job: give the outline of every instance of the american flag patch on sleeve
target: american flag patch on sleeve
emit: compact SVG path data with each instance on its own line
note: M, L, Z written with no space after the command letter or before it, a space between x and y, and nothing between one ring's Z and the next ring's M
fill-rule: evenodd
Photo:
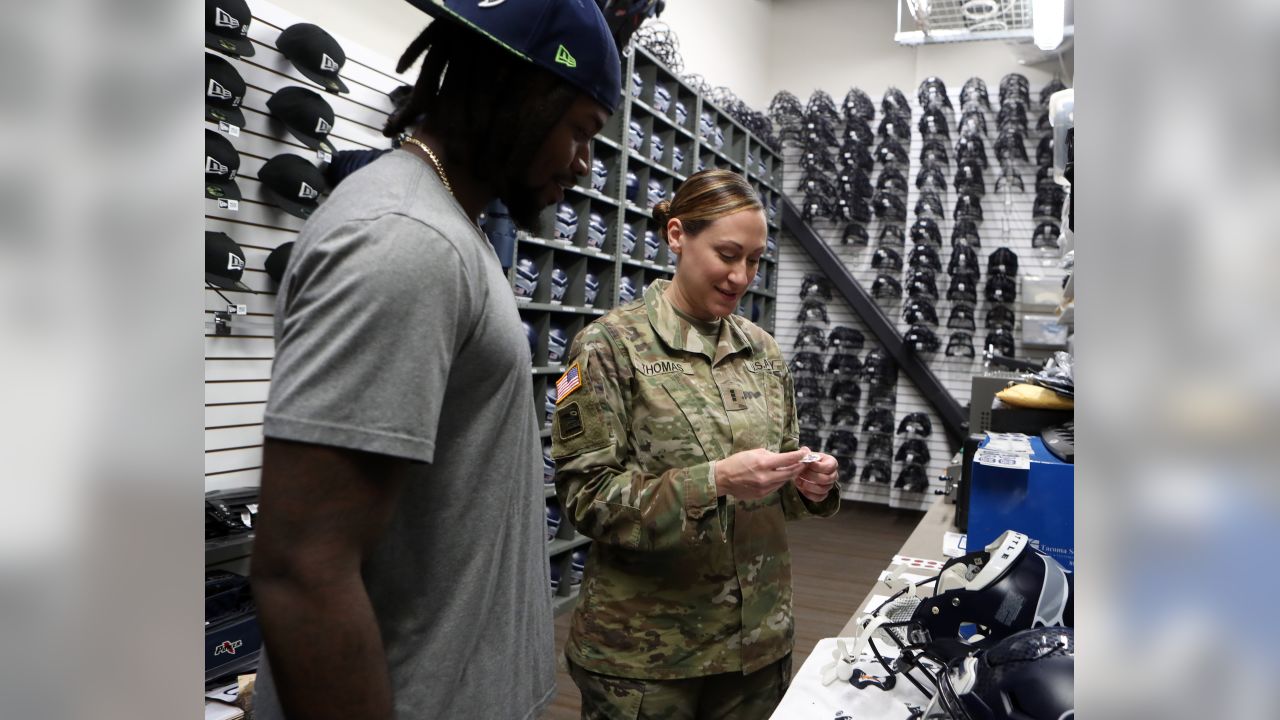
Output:
M557 405L575 391L581 387L580 373L578 364L574 363L557 381L556 387L557 391L556 400Z

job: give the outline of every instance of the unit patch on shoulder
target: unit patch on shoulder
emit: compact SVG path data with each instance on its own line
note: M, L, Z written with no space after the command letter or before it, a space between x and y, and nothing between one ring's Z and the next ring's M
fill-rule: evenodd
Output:
M557 381L556 386L556 404L558 405L566 398L581 387L581 375L578 363L574 363Z

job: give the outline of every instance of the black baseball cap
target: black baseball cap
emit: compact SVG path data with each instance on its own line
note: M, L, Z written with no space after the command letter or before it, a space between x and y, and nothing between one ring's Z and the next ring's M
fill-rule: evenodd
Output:
M252 57L255 53L255 49L248 38L248 30L252 17L248 6L244 0L206 0L206 47L236 57Z
M291 215L305 219L318 207L320 196L329 193L329 186L318 168L302 157L288 153L274 157L266 162L258 172L258 178L262 183L266 196Z
M205 197L212 199L224 199L237 200L241 199L241 192L235 180L240 166L240 156L230 141L219 133L210 129L205 129Z
M281 282L294 246L294 242L290 241L282 244L271 251L265 261L264 266L266 271L271 278L277 283Z
M241 106L246 90L246 84L236 69L223 57L206 52L205 57L206 76L205 81L205 119L214 122L224 122L239 127L244 127L244 116Z
M554 74L595 99L611 113L617 109L621 96L621 62L618 48L596 0L487 0L481 3L470 0L407 0L432 17L449 19L484 35L518 56Z
M225 233L206 231L205 236L206 265L205 270L205 281L221 288L248 291L252 290L240 281L245 267L245 255L240 246Z
M266 103L271 115L283 122L291 134L309 148L327 152L331 155L336 152L328 137L335 120L334 112L327 102L317 93L309 89L297 86L289 86L276 91Z
M345 52L334 38L319 26L309 23L297 23L282 31L276 41L276 47L294 66L303 75L331 92L346 93L350 90L338 74L346 61Z

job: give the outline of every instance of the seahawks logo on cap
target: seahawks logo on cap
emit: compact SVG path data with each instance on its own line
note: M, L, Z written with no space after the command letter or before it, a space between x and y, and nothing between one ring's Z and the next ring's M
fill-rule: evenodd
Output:
M245 261L235 254L228 252L228 262L227 269L231 271L242 271L245 266Z
M328 134L331 130L332 126L322 118L319 118L315 130L316 134L323 135Z
M206 156L206 161L205 170L206 174L226 175L229 171L228 167L211 157Z
M234 17L220 8L215 8L215 26L231 29L236 29L240 27L240 22Z
M341 67L330 57L326 54L322 53L320 65L320 70L327 72L337 72Z
M207 95L210 97L217 98L223 100L227 100L232 98L232 93L219 84L216 80L210 79L207 90Z
M319 194L315 189L305 182L301 182L298 197L309 200L318 198Z

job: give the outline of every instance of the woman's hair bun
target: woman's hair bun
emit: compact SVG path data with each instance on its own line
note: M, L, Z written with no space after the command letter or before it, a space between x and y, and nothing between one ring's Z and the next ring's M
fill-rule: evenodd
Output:
M671 202L668 200L662 200L654 206L652 210L654 218L658 223L660 227L664 228L670 218L671 208Z

